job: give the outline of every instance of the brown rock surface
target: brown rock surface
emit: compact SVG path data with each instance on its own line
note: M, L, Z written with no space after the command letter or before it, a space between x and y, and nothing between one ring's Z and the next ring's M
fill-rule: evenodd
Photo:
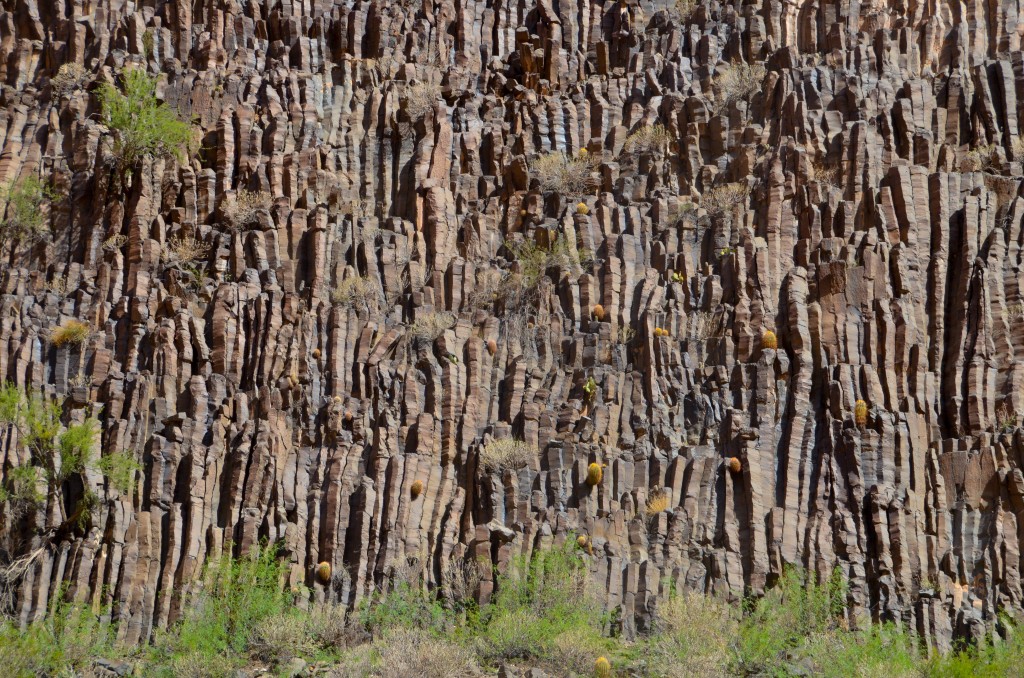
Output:
M52 509L0 517L6 557L43 548L17 587L17 618L38 618L64 581L74 596L108 606L124 640L135 642L173 621L192 577L230 542L241 551L264 539L282 544L292 577L320 598L355 605L399 568L414 567L433 586L450 558L487 557L502 568L513 556L584 534L595 581L628 632L645 627L667 581L735 597L761 591L791 563L825 576L837 565L851 581L851 608L931 634L940 648L992 621L1001 606L1020 611L1024 440L1000 413L1024 411L1024 200L1020 195L1024 77L1020 21L1014 3L922 3L703 2L683 25L658 2L547 2L129 3L5 3L0 24L0 181L41 175L63 194L48 213L49 239L4 253L0 282L0 377L61 399L67 422L100 411L103 454L129 451L144 467L134 493L121 496L97 471L86 474L100 500L87 527L54 532ZM187 163L147 158L123 191L113 181L110 131L101 125L96 88L130 65L163 74L160 95L200 127L204 149ZM593 261L549 267L527 303L513 304L493 282L521 269L504 243L519 236L544 245L555 234L592 254ZM595 157L599 184L582 197L538 191L531 167L547 152ZM197 286L160 262L168 241L189 233L210 246ZM477 460L484 441L512 435L539 449L523 468L484 472ZM768 71L752 94L719 106L727 71L742 61L763 63ZM274 204L248 226L233 229L227 216L241 189L269 192ZM71 317L90 323L94 331L82 347L53 347L48 332ZM671 134L671 145L630 153L629 134L658 122ZM66 62L84 66L88 85L58 96L50 81ZM364 276L374 292L358 303L333 303L331 291L353 276ZM749 197L710 211L709 190L732 182L750 187ZM670 509L646 521L640 509L657 487L669 494ZM10 429L0 431L3 473L21 461ZM965 172L968 151L990 145L984 166ZM434 341L413 330L448 313ZM584 483L591 462L607 464L600 485ZM854 403L870 406L866 426L854 426ZM778 350L759 346L767 328L777 333ZM315 576L322 561L336 574L326 583Z

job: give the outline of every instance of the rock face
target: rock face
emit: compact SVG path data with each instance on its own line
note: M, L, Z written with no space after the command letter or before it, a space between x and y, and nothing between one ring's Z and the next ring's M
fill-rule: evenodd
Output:
M486 558L502 569L515 556L583 535L596 588L627 634L645 628L670 581L731 598L764 591L788 564L848 577L850 614L900 622L932 638L939 649L982 632L1000 609L1020 612L1024 445L1014 415L1024 410L1024 200L1018 197L1024 150L1024 19L1015 3L699 2L688 17L659 2L206 2L6 3L0 24L0 180L41 177L60 193L47 211L50 238L5 248L0 281L0 377L60 400L66 423L96 414L103 425L95 456L127 452L142 465L134 491L123 495L92 465L83 474L99 501L81 528L56 530L52 505L0 517L5 558L36 554L16 586L14 615L23 622L39 617L59 590L108 609L123 641L138 642L176 619L194 577L211 557L275 541L291 566L288 584L310 586L315 599L354 605L400 571L437 585L451 560ZM96 90L131 66L162 74L159 95L201 129L202 149L186 162L150 157L119 185ZM594 162L593 186L579 194L539 188L540 158L554 151ZM486 442L515 437L536 449L524 466L487 470L479 459ZM84 345L54 346L49 332L73 317L92 327ZM0 438L5 483L26 454L9 426ZM169 265L168 252L185 238L202 244L192 268ZM239 224L241 191L266 192L272 200ZM82 85L57 89L52 79L69 62L85 67ZM533 287L525 251L569 253L546 258ZM643 509L656 491L668 495L668 509L650 515ZM669 138L630 136L657 123ZM588 466L605 464L599 484L587 484ZM869 407L863 426L854 421L858 399ZM760 346L767 330L777 335L777 350ZM486 601L494 585L486 576L476 595Z

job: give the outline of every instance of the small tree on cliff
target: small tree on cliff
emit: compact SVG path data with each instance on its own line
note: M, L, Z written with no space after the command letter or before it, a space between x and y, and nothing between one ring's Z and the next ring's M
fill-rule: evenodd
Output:
M131 69L122 74L122 90L109 83L104 83L98 91L103 113L103 122L115 133L115 151L120 171L130 173L145 155L174 157L180 162L185 159L193 138L191 125L180 118L178 114L165 103L158 100L156 95L157 79L138 69Z
M0 388L0 433L13 427L23 454L9 456L10 467L0 476L0 501L6 503L13 519L46 502L57 510L61 523L54 528L59 531L88 525L95 500L83 475L90 459L97 432L97 420L90 418L81 423L63 426L61 422L61 405L38 394L22 394L15 384L7 383ZM64 485L76 476L82 476L74 489Z

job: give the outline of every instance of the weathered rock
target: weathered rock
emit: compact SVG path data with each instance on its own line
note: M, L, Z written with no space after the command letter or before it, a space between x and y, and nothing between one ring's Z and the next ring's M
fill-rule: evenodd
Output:
M69 422L99 411L103 433L96 455L127 451L144 467L133 492L121 494L95 468L84 475L100 500L86 529L55 531L53 509L0 517L5 554L41 551L18 586L15 614L22 623L39 616L65 581L72 596L110 609L122 640L135 644L178 618L192 579L230 544L237 554L265 540L280 544L292 584L307 584L317 599L355 605L391 574L411 567L434 586L449 558L489 558L502 570L512 557L586 534L588 561L607 607L621 607L624 631L646 628L665 581L735 597L763 591L790 564L825 577L837 566L850 581L850 613L906 623L948 649L953 637L978 637L1002 608L1020 613L1024 440L1009 416L1024 411L1024 201L1020 195L1024 64L1013 4L968 2L965 12L880 3L704 3L684 25L659 2L588 3L172 3L159 6L25 0L0 21L0 180L46 177L61 195L48 212L49 239L5 254L0 280L0 377L61 399ZM160 96L196 121L205 149L186 163L148 157L122 189L111 168L112 136L99 122L96 86L127 66L163 73ZM545 244L557 233L593 256L584 266L550 266L532 293L513 300L497 281L522 269L504 243L518 237ZM582 197L540 192L535 169L540 154L595 157L595 187ZM485 473L477 457L485 437L519 437L540 451L524 468ZM210 246L197 283L161 262L169 239L189 234ZM768 70L755 89L721 106L728 71L741 61L762 62ZM240 228L228 218L240 189L269 192L273 203ZM89 322L94 332L81 348L53 347L48 332L69 317ZM672 144L630 153L630 133L657 122ZM83 66L92 84L57 93L51 81L66 62ZM657 521L634 519L654 488L665 488L672 505ZM27 460L10 428L0 430L2 473ZM332 290L359 275L372 291L356 302L332 303ZM729 182L750 186L751 193L714 209L709 192ZM411 336L436 313L453 314L436 335ZM591 462L606 464L601 484L584 483ZM854 425L855 401L870 406L864 427ZM759 348L766 328L777 333L778 350ZM330 565L330 581L314 577L319 562Z

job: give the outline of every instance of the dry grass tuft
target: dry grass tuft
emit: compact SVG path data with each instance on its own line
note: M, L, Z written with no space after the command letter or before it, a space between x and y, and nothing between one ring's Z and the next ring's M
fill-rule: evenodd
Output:
M211 249L210 245L199 240L193 235L170 238L164 248L163 255L168 261L185 263L202 261L208 256Z
M598 161L587 154L581 154L571 158L558 151L541 156L530 164L531 174L538 181L541 191L562 193L572 196L577 196L585 193L595 186L597 182L591 175L596 167Z
M442 572L442 590L448 599L457 604L468 604L472 602L482 579L482 569L490 566L489 562L482 563L472 560L463 560L455 558L449 561Z
M737 101L750 99L762 86L766 71L762 65L741 63L729 66L717 76L716 81L717 93L715 97L715 105L716 113L724 113L731 104Z
M50 336L50 340L53 345L57 347L62 347L68 345L81 345L87 340L90 333L90 328L87 324L77 320L72 319L67 321L52 331Z
M302 616L283 614L268 617L259 622L253 630L247 642L249 655L255 659L276 665L285 663L295 657L309 654L313 649L310 641L305 620Z
M537 456L538 452L536 448L522 441L509 438L494 439L480 450L480 464L486 471L491 472L502 470L513 470L521 468L526 465L529 461Z
M262 191L255 192L243 189L237 192L234 204L228 207L226 214L229 221L237 228L246 226L256 221L261 210L269 210L273 204L273 198L270 193Z
M120 234L116 234L105 240L102 246L105 251L113 251L118 250L128 242L127 236Z
M435 340L442 335L445 331L454 327L456 320L454 314L442 311L443 312L430 312L422 315L413 322L409 329L410 335L417 339L424 339Z
M712 216L724 216L731 215L733 207L738 204L745 207L749 196L750 190L746 184L740 183L730 183L709 188L701 197L701 206Z
M657 124L656 125L643 127L627 137L623 149L625 153L639 155L664 150L673 141L673 137L664 126Z
M435 636L426 631L418 629L398 628L388 632L373 645L380 660L378 667L372 675L378 678L407 678L412 675L421 678L461 678L478 674L479 670L472 652L461 645Z
M379 299L381 295L381 291L373 280L366 276L354 276L344 279L331 294L331 301L336 305L355 308L360 307L369 307L373 301Z
M811 163L811 178L820 183L830 187L837 188L841 187L839 171L839 167L835 165L827 164L823 161L817 160Z
M965 153L961 159L960 164L960 171L964 172L988 171L997 160L996 145L989 144L976 148Z
M670 502L669 496L666 492L658 490L650 495L646 503L644 513L649 516L665 511L669 508Z
M59 275L50 280L45 283L44 288L49 292L62 296L66 295L68 290L68 280L66 276Z
M738 634L738 624L728 604L692 591L671 597L658 607L657 632L652 638L650 647L651 667L657 669L655 673L672 678L721 675L722 668L729 665L731 657L731 645Z

